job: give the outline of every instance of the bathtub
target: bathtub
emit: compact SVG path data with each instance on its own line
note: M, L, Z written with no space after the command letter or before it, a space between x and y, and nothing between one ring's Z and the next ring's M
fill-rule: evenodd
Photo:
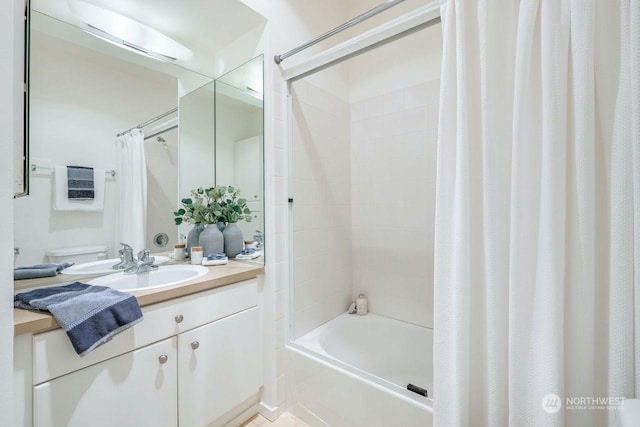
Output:
M350 315L345 313L319 327L290 343L287 347L290 368L288 406L290 411L312 426L353 427L428 427L432 426L432 330L370 313L366 316ZM410 382L428 391L428 398L405 389Z

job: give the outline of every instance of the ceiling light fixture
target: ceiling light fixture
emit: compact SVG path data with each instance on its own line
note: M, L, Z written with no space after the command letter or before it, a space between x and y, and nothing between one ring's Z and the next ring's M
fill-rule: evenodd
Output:
M68 0L70 8L74 15L87 24L86 31L113 44L144 54L153 58L167 61L179 59L184 60L191 58L194 54L191 50L167 36L156 30L123 15L80 0Z

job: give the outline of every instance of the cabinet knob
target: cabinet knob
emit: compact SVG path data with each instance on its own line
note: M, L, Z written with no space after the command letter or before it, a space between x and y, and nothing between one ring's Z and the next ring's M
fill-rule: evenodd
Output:
M180 314L176 316L175 315L175 319L176 323L181 323L184 319L183 315Z
M160 364L165 364L168 360L168 356L164 354L160 356L159 357L158 359Z
M191 344L191 348L194 350L198 349L200 344L199 343L198 341L193 341Z

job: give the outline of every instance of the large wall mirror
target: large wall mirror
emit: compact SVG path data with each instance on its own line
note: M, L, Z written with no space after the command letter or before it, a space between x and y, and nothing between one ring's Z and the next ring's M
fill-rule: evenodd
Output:
M246 242L253 242L258 250L263 249L264 237L264 194L263 175L264 171L263 150L264 117L263 110L263 56L261 55L232 70L180 99L180 109L183 115L181 119L180 140L181 159L180 190L181 197L188 197L191 190L201 187L208 188L214 185L232 187L240 192L240 196L247 200L247 206L251 211L251 221L241 220L238 225ZM186 236L192 225L182 224L180 230L181 236ZM252 262L263 262L263 256Z
M126 215L118 221L118 208L124 196L122 188L136 187L143 175L127 174L116 153L118 135L138 126L143 130L142 144L146 163L144 174L147 184L144 241L138 244L157 252L169 250L181 237L172 217L183 188L189 185L189 173L198 164L209 186L216 181L216 170L225 168L215 156L215 96L214 79L229 72L253 56L265 26L265 19L238 0L223 0L207 3L188 0L178 3L141 0L132 4L90 0L83 2L93 6L120 7L122 14L170 34L192 51L183 58L167 59L133 46L123 49L118 43L87 32L88 25L80 21L70 8L74 2L63 0L32 0L30 29L29 196L14 199L15 266L25 266L51 261L49 254L56 249L98 246L101 258L116 258L122 229L129 226ZM79 208L65 206L60 187L63 177L55 173L68 165L94 168L95 197L100 192L100 203L89 202ZM207 125L194 134L194 122L201 122L203 116ZM183 18L178 22L189 23L189 28L179 26L171 18L178 14ZM191 108L193 99L203 100L207 106Z
M216 122L216 183L233 187L240 190L240 194L247 200L247 205L251 211L251 222L241 221L239 226L246 240L255 241L260 245L264 235L264 191L263 130L264 126L263 101L263 57L259 56L215 80Z

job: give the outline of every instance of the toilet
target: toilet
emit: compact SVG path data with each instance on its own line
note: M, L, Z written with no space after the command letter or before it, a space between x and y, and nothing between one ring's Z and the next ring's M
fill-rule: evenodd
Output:
M98 245L94 246L88 246L74 247L50 249L45 251L45 255L50 263L62 263L69 262L77 264L102 260L106 259L108 254L106 245Z

